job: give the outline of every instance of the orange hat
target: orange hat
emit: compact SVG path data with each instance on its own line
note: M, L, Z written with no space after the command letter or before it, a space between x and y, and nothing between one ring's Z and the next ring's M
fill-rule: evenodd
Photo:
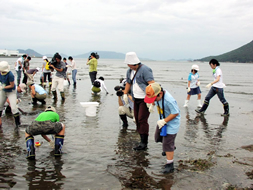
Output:
M153 103L155 100L157 96L160 92L161 90L161 86L157 83L153 83L149 84L146 88L146 96L144 100L144 102L149 103Z

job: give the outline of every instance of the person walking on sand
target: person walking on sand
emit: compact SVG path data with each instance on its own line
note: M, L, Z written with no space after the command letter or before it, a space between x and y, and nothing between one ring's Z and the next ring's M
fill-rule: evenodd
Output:
M146 96L144 100L147 103L153 104L157 105L160 118L157 122L156 130L155 135L155 142L162 142L163 146L163 150L166 154L167 162L164 168L163 173L170 173L174 171L174 166L173 161L175 146L175 139L179 130L180 124L180 111L176 101L168 91L161 88L159 84L157 83L152 83L146 87Z
M64 56L63 61L65 63L66 67L65 68L66 76L64 80L67 80L69 85L70 85L70 80L68 76L68 68L69 66L67 62L67 60Z
M76 78L77 72L76 63L74 59L72 58L74 57L69 56L68 59L70 62L71 63L67 66L70 67L72 70L72 77L74 88L76 88Z
M55 58L55 63L53 64L49 64L49 66L54 70L55 68L56 72L56 73L52 80L52 85L51 90L53 95L53 99L56 100L57 100L57 94L56 89L57 87L60 92L62 100L63 101L65 100L64 87L64 78L66 77L66 73L65 68L66 66L64 62L60 60L63 58L59 55L61 54L56 53L53 58L54 60Z
M191 95L195 95L197 94L198 96L198 100L197 98L198 103L197 107L202 107L201 102L201 92L199 86L200 84L198 72L199 70L199 66L197 65L192 65L191 72L188 77L188 83L187 94L188 94L186 99L185 102L184 107L188 107L188 105Z
M23 64L27 57L27 55L25 54L23 55L21 56L23 57L18 58L16 62L15 63L15 68L17 75L17 85L19 85L21 81L21 75Z
M14 117L15 121L16 127L19 127L21 123L20 122L20 115L18 111L17 104L17 95L16 86L14 80L14 76L12 72L10 70L10 65L5 61L1 61L0 64L0 107L0 127L2 124L2 119L1 121L2 112L4 109L4 104L8 98L12 113Z
M48 142L51 147L55 149L54 157L58 157L62 155L62 149L64 140L65 130L65 126L63 123L59 122L60 118L58 114L56 113L56 109L52 106L48 106L45 110L45 111L40 114L31 124L31 125L27 126L25 132L25 137L27 150L27 154L26 158L34 161L35 157L34 136L36 135L40 135ZM55 136L55 143L46 136L50 134L54 134Z
M124 92L123 99L126 104L128 104L128 93L131 87L131 95L134 101L134 115L136 123L138 133L140 134L141 141L138 146L134 147L134 150L146 150L147 148L149 131L149 127L148 120L151 109L150 109L146 106L150 106L150 104L147 105L144 101L145 95L146 95L145 90L147 85L153 83L154 83L154 79L153 74L151 69L145 65L141 63L135 52L128 52L126 54L124 63L128 65L129 69L127 71L126 78L127 80Z
M92 86L94 84L92 83L96 80L97 70L97 65L98 63L97 62L96 55L93 51L90 56L90 60L89 57L86 64L89 65L89 74L91 81Z
M223 82L223 75L221 70L219 66L220 66L220 63L215 59L211 59L209 63L210 67L213 69L213 73L214 81L210 83L205 87L210 88L211 88L205 98L204 103L200 109L198 109L194 110L198 113L204 114L209 104L210 99L217 94L217 95L219 99L223 105L224 109L224 113L220 115L223 116L229 116L229 105L224 96L224 92L223 87L224 89L225 85Z

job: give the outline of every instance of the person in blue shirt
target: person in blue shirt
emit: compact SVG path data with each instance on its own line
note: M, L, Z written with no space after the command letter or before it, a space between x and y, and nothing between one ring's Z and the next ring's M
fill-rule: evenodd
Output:
M192 65L191 72L188 77L188 81L187 94L188 94L186 99L185 102L184 107L188 107L188 105L191 95L195 95L197 94L198 96L198 100L197 98L198 103L197 107L202 107L201 100L201 92L199 86L200 85L198 72L199 70L199 66L197 65Z
M10 67L7 61L1 61L0 64L0 92L0 127L2 124L2 119L1 121L2 112L4 109L4 104L8 98L10 105L12 113L14 116L16 127L19 127L21 123L20 122L20 115L18 111L17 104L17 97L16 86L14 80L14 76L12 72L10 71Z
M41 102L42 104L46 104L45 100L47 96L47 93L45 89L39 85L34 83L35 82L29 81L28 80L27 85L31 90L31 96L33 101L32 104L35 105L37 104L37 101Z
M145 90L148 85L154 82L154 78L153 76L152 69L145 65L141 63L135 52L128 52L126 55L124 63L128 65L129 69L127 70L126 79L127 80L124 92L123 99L126 104L128 104L128 93L131 88L131 95L133 99L134 103L134 115L136 123L138 133L140 134L141 142L133 149L138 151L141 150L146 150L147 148L148 141L149 129L148 119L150 114L148 106L144 101L145 95Z
M163 90L159 84L157 83L151 83L153 84L149 84L146 88L146 96L144 100L147 103L149 103L157 105L158 113L159 111L160 120L157 121L157 125L155 135L155 141L158 142L162 142L163 144L163 150L166 154L167 162L164 168L163 173L170 173L174 171L174 166L173 161L175 146L175 139L180 127L180 111L176 101L172 96L167 90ZM161 131L165 132L162 135Z

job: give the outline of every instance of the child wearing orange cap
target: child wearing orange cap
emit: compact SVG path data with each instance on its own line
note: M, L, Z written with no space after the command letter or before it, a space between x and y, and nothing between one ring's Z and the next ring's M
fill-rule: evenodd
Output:
M155 141L158 142L162 142L163 146L163 150L166 154L167 162L164 168L163 173L170 173L174 171L174 166L173 161L175 145L175 139L177 134L179 130L180 122L180 111L176 101L172 96L167 90L163 90L159 84L157 83L151 83L153 84L149 84L146 88L146 96L144 100L146 103L153 104L157 105L158 112L161 119L157 121L157 125L155 135ZM160 132L164 132L163 134Z

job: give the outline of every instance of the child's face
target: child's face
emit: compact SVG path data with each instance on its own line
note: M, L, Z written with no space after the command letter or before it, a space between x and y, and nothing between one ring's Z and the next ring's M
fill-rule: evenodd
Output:
M216 67L216 65L211 63L210 62L210 67L213 69L217 68Z
M157 96L156 101L160 101L162 98L163 94L162 90Z

